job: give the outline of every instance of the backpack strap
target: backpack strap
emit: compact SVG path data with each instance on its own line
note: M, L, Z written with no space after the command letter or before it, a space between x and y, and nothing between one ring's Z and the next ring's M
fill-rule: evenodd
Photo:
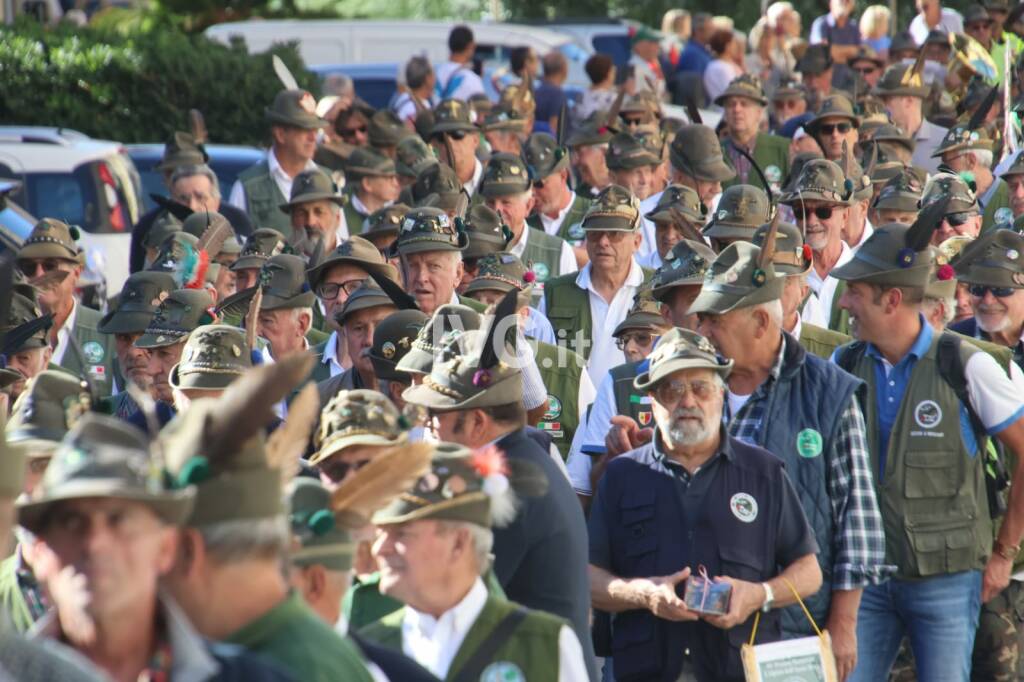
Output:
M441 89L439 99L443 100L451 97L461 84L464 78L459 74L467 69L466 65L462 65L454 70L445 83L444 87Z
M476 650L454 678L452 682L477 682L486 666L490 663L501 646L505 644L515 630L527 616L528 612L525 608L518 606L502 619L487 638Z
M855 342L839 347L836 351L835 364L848 373L852 374L854 369L864 355L867 345L860 341Z
M961 339L953 334L943 333L939 336L937 351L937 361L939 372L943 379L953 390L958 399L964 406L967 411L973 429L978 436L984 437L988 434L983 423L971 403L968 391L965 368L961 351Z

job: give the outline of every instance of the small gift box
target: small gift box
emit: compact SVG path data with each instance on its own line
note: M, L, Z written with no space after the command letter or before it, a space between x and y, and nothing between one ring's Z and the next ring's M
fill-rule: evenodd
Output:
M715 615L723 615L728 612L731 595L732 586L725 582L717 583L709 578L705 569L702 565L699 569L699 575L690 577L687 581L684 596L684 601L688 609L702 614Z

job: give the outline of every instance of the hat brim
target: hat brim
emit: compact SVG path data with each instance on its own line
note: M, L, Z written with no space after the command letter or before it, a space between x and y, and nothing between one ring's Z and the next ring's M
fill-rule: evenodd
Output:
M316 295L311 291L307 291L291 297L283 297L265 293L260 306L260 310L274 310L294 308L306 308L313 307L316 301Z
M345 196L327 192L317 192L298 196L287 203L279 204L278 207L282 212L288 213L295 207L309 202L325 200L330 201L342 207L346 205L347 199Z
M237 373L220 370L216 373L197 371L191 371L182 375L179 362L170 369L168 382L172 387L180 389L205 390L224 390L242 374L241 370Z
M708 238L741 239L751 242L758 226L732 225L727 223L717 222L711 222L703 231L703 235Z
M662 303L667 303L666 299L669 292L673 289L684 286L702 286L704 279L704 274L698 274L676 280L662 284L651 289L651 294L654 299Z
M616 337L628 330L645 329L656 331L661 328L669 325L661 315L650 313L640 313L638 314L629 316L618 325L613 332L611 336Z
M310 286L314 287L318 284L320 279L328 269L337 265L350 265L358 267L369 274L376 273L398 282L398 271L389 263L375 263L348 256L339 256L332 258L328 258L320 263L315 267L306 271L306 279ZM362 233L363 238L370 233Z
M751 100L762 106L767 106L768 102L767 98L763 96L757 96L751 93L736 91L731 91L727 90L717 97L715 98L714 103L718 106L723 106L726 99L730 97L740 97Z
M804 128L810 134L815 135L818 128L825 119L832 118L842 118L850 121L855 129L859 129L860 125L860 120L856 115L837 112L829 112L820 114L816 116L805 124Z
M430 135L432 136L439 133L462 131L467 132L478 132L479 129L471 123L466 123L450 121L436 123L430 130Z
M763 286L735 292L730 292L710 289L705 285L686 313L691 315L701 313L723 314L738 308L748 307L774 300L780 299L785 283L785 277L777 276L767 281Z
M151 312L115 310L109 313L102 318L97 328L100 333L107 334L131 334L145 331L156 312L155 307Z
M585 232L597 231L604 232L625 232L634 233L638 231L638 226L635 227L627 218L615 216L591 216L585 218L580 228Z
M418 506L400 497L384 508L374 513L372 520L373 525L392 525L422 519L430 519L464 521L480 525L481 520L490 518L490 501L487 495L481 491L460 495L444 502Z
M268 257L251 255L244 255L235 260L228 268L233 272L245 269L260 269L264 263L268 260Z
M85 498L111 498L143 503L168 524L174 526L183 525L193 508L195 497L194 487L154 494L144 490L126 490L123 486L123 481L116 479L93 479L80 481L69 481L61 485L44 499L17 504L18 524L38 535L45 527L45 520L56 503Z
M895 286L913 286L926 287L933 264L928 260L922 264L906 268L899 268L895 267L882 270L860 259L855 255L853 259L831 271L829 274L839 280L848 281L862 281L879 284L887 284Z
M400 373L424 375L429 373L432 368L434 356L426 351L413 347L403 356L395 366L395 370Z
M147 349L165 347L174 345L184 342L188 336L188 332L173 331L175 332L145 333L134 342L134 346L141 349Z
M723 379L727 378L733 369L733 361L729 360L723 364L696 358L677 358L679 359L668 360L651 369L636 376L633 383L634 387L639 390L646 390L651 389L667 377L676 372L689 369L708 369L719 373Z
M4 368L0 368L0 388L4 388L25 379L25 376L16 371Z
M39 242L24 245L16 254L16 259L40 259L51 258L63 260L79 264L78 253L72 253L66 246L51 242L45 243Z
M379 295L365 296L353 301L350 306L346 304L335 316L335 320L339 325L343 325L349 316L357 312L369 309L381 307L390 307L398 309L393 300L385 294Z
M406 402L440 412L462 410L521 402L522 398L522 379L519 372L515 371L495 380L484 389L477 392L462 400L440 393L432 388L425 382L417 385L411 386L403 391L402 397ZM519 389L517 396L512 399L503 399L499 400L494 397L500 395L504 396L506 392L501 390L507 386Z
M497 291L503 293L507 293L513 290L519 291L523 288L514 286L507 282L487 277L477 277L470 282L461 294L466 295L483 291Z
M272 125L279 125L290 126L308 130L325 128L331 125L328 121L319 117L314 114L308 114L297 116L287 116L279 114L266 108L265 113L267 121Z
M325 461L346 448L357 446L377 446L389 448L402 445L407 442L408 438L406 432L393 439L379 434L362 433L338 437L328 441L309 459L309 464L315 466Z
M465 247L460 248L447 242L426 239L403 243L397 242L393 247L399 255L404 256L416 253L420 253L432 251L464 251Z
M711 160L698 160L691 162L670 147L669 154L671 165L681 172L691 176L696 180L708 182L725 182L736 177L735 169L726 163L723 157L719 156Z

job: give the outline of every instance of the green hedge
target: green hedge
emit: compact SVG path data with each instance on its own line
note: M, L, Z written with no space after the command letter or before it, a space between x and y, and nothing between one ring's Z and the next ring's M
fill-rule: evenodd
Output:
M239 144L261 144L268 137L263 113L281 87L272 69L271 53L279 54L302 85L317 94L316 76L306 71L293 45L276 46L271 52L249 55L243 44L225 46L168 26L126 35L113 31L64 27L46 29L27 22L0 29L0 124L65 126L95 137L131 143L165 141L176 130L187 130L187 111L194 107L203 112L212 142Z

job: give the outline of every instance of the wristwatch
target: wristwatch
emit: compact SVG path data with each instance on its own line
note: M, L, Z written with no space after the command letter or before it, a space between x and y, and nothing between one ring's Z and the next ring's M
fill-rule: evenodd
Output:
M773 591L769 584L766 582L761 584L766 594L765 600L760 609L762 613L768 613L772 607L774 600L774 596Z
M998 540L993 541L993 551L1008 560L1013 561L1020 551L1020 545L1010 546L1004 544Z

